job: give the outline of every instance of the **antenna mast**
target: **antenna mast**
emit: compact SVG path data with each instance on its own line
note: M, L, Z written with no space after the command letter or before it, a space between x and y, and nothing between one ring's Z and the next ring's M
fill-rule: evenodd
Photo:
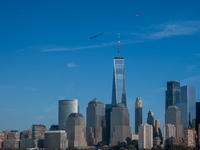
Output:
M118 33L118 57L120 57L120 33Z

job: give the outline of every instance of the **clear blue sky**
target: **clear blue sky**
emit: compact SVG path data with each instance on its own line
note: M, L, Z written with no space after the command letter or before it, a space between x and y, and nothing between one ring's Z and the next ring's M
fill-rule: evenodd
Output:
M53 124L58 124L58 100L69 99L78 99L81 113L86 117L86 109L88 102L95 98L97 98L107 104L111 103L112 80L113 74L113 60L117 53L117 36L119 32L121 36L121 55L125 60L125 69L127 101L130 114L132 132L134 132L134 117L135 101L136 97L141 97L143 105L143 123L146 123L147 113L150 107L154 113L155 119L160 119L162 129L164 122L165 95L166 81L179 81L181 86L188 85L195 86L197 101L200 101L200 43L200 0L195 0L191 1L185 0L180 1L168 0L128 0L124 1L120 0L58 0L0 0L0 112L1 116L0 123L0 131L8 129L17 129L21 131L31 128L32 124L44 124L48 128ZM88 38L103 32L103 35L93 39ZM136 16L137 13L141 13L141 16Z

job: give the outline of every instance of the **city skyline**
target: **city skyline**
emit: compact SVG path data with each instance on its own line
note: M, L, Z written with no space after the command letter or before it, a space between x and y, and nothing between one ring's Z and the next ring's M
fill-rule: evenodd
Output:
M118 1L110 1L105 3L101 1L96 2L90 1L85 2L77 1L64 1L56 2L50 0L46 2L34 1L9 1L2 0L0 3L0 21L0 34L1 32L0 42L0 113L3 114L0 129L0 131L16 129L20 131L30 129L33 124L43 124L49 129L51 125L58 124L58 101L66 99L78 99L78 103L80 111L86 121L86 108L89 102L95 98L97 98L105 104L110 104L112 97L113 63L113 58L117 56L117 34L120 33L121 45L121 55L125 61L126 95L127 105L130 115L130 125L133 134L135 127L135 99L141 96L143 109L143 124L146 124L147 113L151 106L154 113L154 118L160 120L161 130L164 124L165 104L165 93L168 81L176 81L180 82L180 86L190 85L196 87L196 101L199 102L200 96L198 91L200 90L200 47L198 43L200 35L200 25L199 8L200 2L196 0L191 3L184 1L180 2L168 1L139 1L135 2L129 1L124 2ZM88 38L103 32L103 35L92 39ZM135 16L139 12L142 16Z

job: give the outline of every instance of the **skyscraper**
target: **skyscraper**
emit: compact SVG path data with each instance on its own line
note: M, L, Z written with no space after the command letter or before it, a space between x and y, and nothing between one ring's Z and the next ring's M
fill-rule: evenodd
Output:
M172 141L173 137L177 136L176 135L176 129L175 125L167 124L163 126L163 144L166 145L172 145Z
M160 139L162 139L162 135L160 127L160 123L159 119L156 119L155 122L155 137L160 137Z
M151 149L153 146L153 127L151 125L147 124L140 124L138 129L139 133L139 137L138 148L141 149Z
M194 147L196 147L196 143L195 139L196 137L195 136L196 132L194 128L192 128L189 126L187 127L185 127L184 130L184 145Z
M138 132L138 128L139 124L142 124L142 101L140 97L138 97L137 99L136 97L135 108L135 131L136 135Z
M86 123L82 114L80 113L71 113L68 118L66 122L66 130L65 130L67 133L68 146L74 148L80 148L85 147L87 146L86 137Z
M165 93L165 112L166 110L169 106L177 106L177 103L181 102L180 101L180 83L175 81L171 81L167 82L167 91Z
M110 141L110 115L112 108L111 104L106 104L105 107L105 115L106 129L106 141L108 145Z
M118 36L118 57L115 57L114 60L113 78L112 95L112 104L110 105L114 106L118 103L122 103L126 106L125 107L127 106L126 101L126 96L125 79L125 75L124 62L124 58L122 57L120 57L120 47L119 34Z
M96 98L95 99L91 101L88 103L87 112L87 122L86 135L86 139L89 147L90 146L97 145L98 142L104 141L104 133L103 135L105 128L103 122L104 122L105 110L103 102L102 102Z
M169 106L166 111L165 116L165 124L169 124L176 125L177 124L182 125L182 122L181 115L180 111L177 106Z
M200 124L199 126L200 122L200 102L196 102L196 130L199 137L200 137L200 129L199 131L200 128Z
M59 121L59 128L62 130L64 130L66 125L66 122L68 118L71 113L78 113L78 100L60 100L59 103L59 114L57 115L59 115L58 119L59 117L58 123Z
M110 145L108 146L117 146L115 145L122 146L127 146L125 145L129 143L127 143L130 139L131 141L131 127L129 125L129 115L128 108L123 105L125 104L121 103L119 103L114 107L112 107L111 115L110 128Z
M181 113L181 116L183 120L183 125L184 127L188 127L190 124L190 126L195 128L196 111L196 91L195 87L186 85L187 86L182 86L181 88L181 92L180 92L181 94L180 103L177 103L177 105Z
M155 123L154 114L152 110L151 111L151 107L148 113L147 123L150 125L152 125L153 131L153 138L155 138Z
M166 111L165 116L165 124L168 124L175 125L176 129L176 137L183 137L183 124L182 126L183 122L181 117L181 113L177 106L169 106Z

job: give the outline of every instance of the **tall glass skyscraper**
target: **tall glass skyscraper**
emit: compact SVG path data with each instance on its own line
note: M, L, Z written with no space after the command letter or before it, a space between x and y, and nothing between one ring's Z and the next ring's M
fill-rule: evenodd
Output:
M180 83L175 81L169 81L171 82L167 82L167 91L165 93L165 112L166 110L169 106L177 106L177 103L181 102L180 101Z
M183 125L184 127L188 127L189 125L193 127L195 127L196 115L196 91L195 87L186 85L186 86L181 87L181 92L180 103L177 103L177 105L181 113L181 116L183 120Z
M114 63L113 78L112 95L112 104L110 105L114 106L118 103L122 103L126 106L127 106L126 103L126 97L125 80L125 76L124 61L123 57L115 57L114 59Z

